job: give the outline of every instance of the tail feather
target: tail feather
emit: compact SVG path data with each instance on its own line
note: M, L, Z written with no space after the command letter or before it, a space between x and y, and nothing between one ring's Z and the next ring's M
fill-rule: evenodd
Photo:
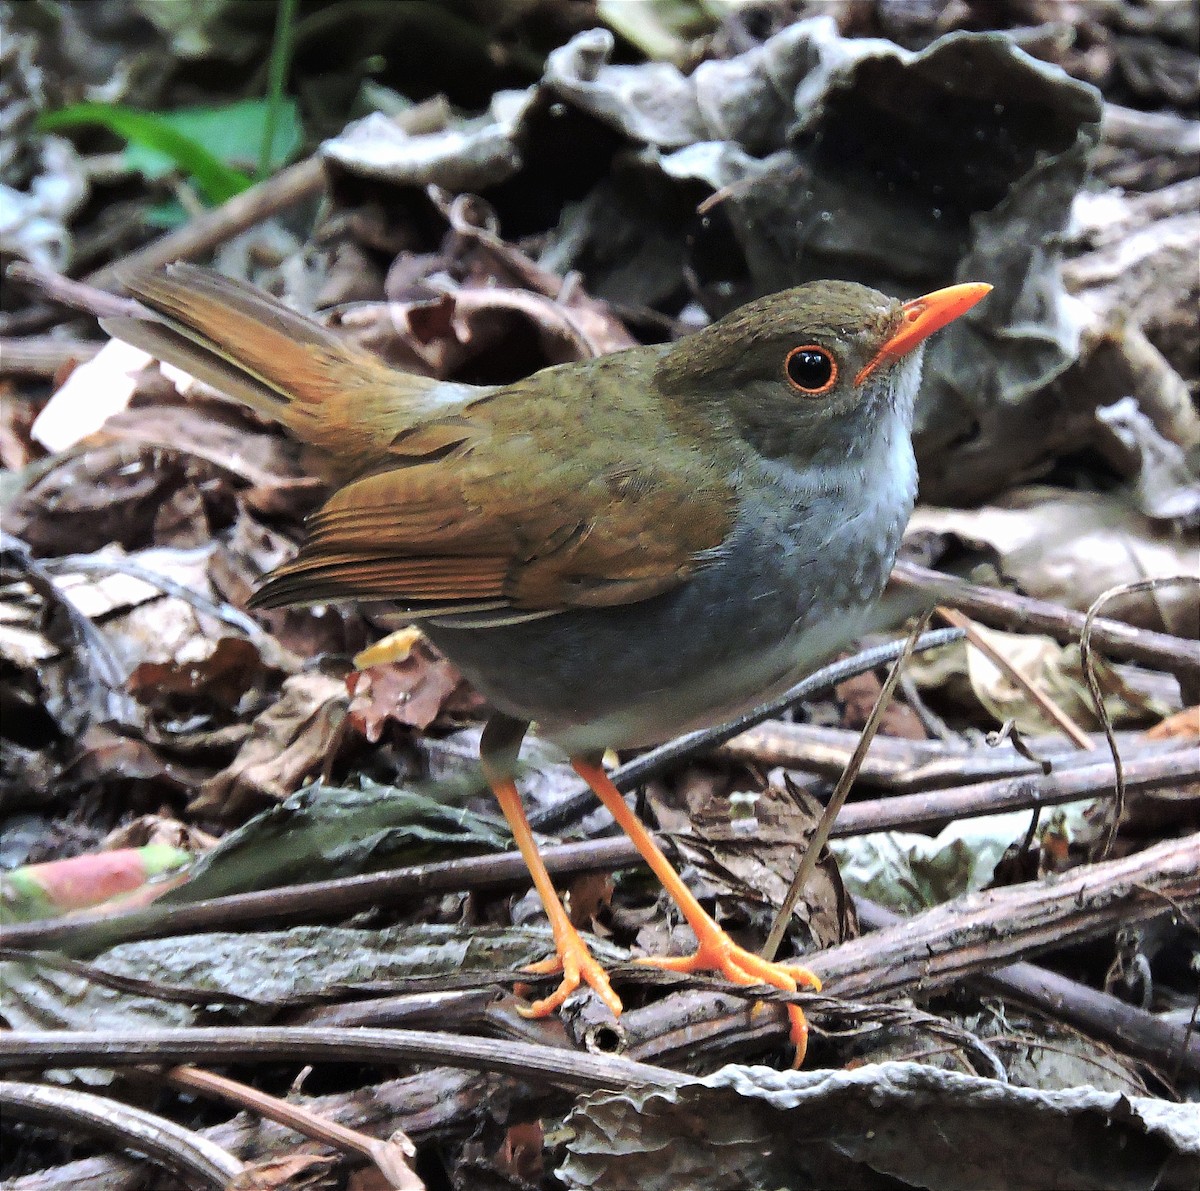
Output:
M207 270L181 264L150 274L140 274L123 279L127 290L153 312L145 317L113 317L100 320L109 333L183 369L287 427L299 440L326 450L348 471L362 471L382 458L397 435L421 419L432 391L442 382L398 371L253 287Z

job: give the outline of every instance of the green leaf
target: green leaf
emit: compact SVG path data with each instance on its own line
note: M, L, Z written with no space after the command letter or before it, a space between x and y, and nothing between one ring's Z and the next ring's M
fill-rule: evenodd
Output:
M164 114L161 118L181 133L193 140L226 165L251 171L257 165L268 122L268 100L254 99L214 108L191 108ZM287 98L280 105L269 158L270 169L277 168L295 156L304 141L296 101Z
M215 108L196 108L161 114L147 113L117 105L84 102L40 117L37 126L48 132L72 127L101 126L127 140L126 158L130 166L152 180L178 168L191 178L209 203L218 204L250 187L253 179L234 166L241 164L252 166L257 161L265 130L268 104L260 100L250 100ZM272 165L281 165L294 155L304 139L295 102L288 100L279 109L270 158Z
M166 118L115 105L96 103L82 103L39 117L37 124L42 132L94 125L107 128L140 149L154 151L160 164L165 160L166 166L156 171L140 167L147 177L156 177L177 166L192 178L210 203L219 204L246 189L252 182L247 176L226 166L195 140L179 132Z

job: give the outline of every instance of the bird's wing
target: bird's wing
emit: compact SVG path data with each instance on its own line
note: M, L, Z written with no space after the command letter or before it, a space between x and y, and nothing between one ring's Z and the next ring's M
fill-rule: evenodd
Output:
M347 599L391 599L415 616L513 612L512 619L581 607L611 606L645 599L679 585L720 546L732 527L736 507L727 476L698 442L667 425L658 407L633 400L623 381L645 382L628 360L623 374L605 360L573 373L556 369L558 386L544 372L527 382L498 389L396 436L390 464L339 489L310 521L308 540L295 560L277 569L254 599L259 607ZM603 383L580 395L593 371L618 385Z

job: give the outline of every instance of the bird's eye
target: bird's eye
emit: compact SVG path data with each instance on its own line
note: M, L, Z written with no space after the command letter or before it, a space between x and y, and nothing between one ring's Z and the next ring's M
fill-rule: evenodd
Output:
M797 347L791 350L785 359L785 375L793 388L808 396L818 396L830 390L836 382L838 370L833 356L823 347L814 344Z

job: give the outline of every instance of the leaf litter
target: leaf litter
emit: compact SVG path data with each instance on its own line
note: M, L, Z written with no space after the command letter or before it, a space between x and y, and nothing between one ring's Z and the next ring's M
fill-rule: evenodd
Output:
M975 580L1081 612L1116 583L1196 571L1195 271L1194 24L1166 7L997 5L981 31L958 5L832 4L765 7L680 5L709 37L684 20L584 29L549 0L504 18L464 17L509 72L463 113L428 89L354 123L342 108L318 152L329 195L319 217L264 208L256 227L209 240L225 267L249 276L407 369L483 383L686 331L753 295L816 276L841 275L906 294L975 274L996 282L995 300L930 350L918 441L924 488L909 538L918 557ZM326 608L249 616L243 607L259 574L287 557L329 474L252 413L112 347L77 369L53 395L35 381L4 392L4 550L0 589L6 890L25 864L79 858L100 868L156 830L197 858L169 891L144 870L139 914L468 857L500 857L509 841L471 766L480 703L426 646L358 670L350 660L391 628L386 608ZM1200 1145L1185 1106L1200 1074L1188 1025L1200 891L1164 896L1158 922L1118 944L1113 925L1040 961L1107 992L1108 1013L1124 1022L1124 1050L1102 1056L1084 1035L1067 1045L1052 1004L987 1019L973 983L954 996L905 991L994 1049L1010 1083L978 1077L971 1060L900 1017L816 1035L811 1072L742 1065L779 1057L782 1015L731 1007L701 981L674 991L619 966L627 1006L625 1046L644 1020L662 1055L680 1054L698 1082L579 1095L435 1067L382 1084L380 1071L347 1065L310 1100L357 1129L345 1090L380 1108L371 1129L412 1133L425 1168L453 1186L876 1186L889 1179L929 1187L1082 1185L1193 1185ZM407 895L401 903L305 915L285 925L120 942L136 914L112 904L81 954L134 992L6 950L5 1020L15 1028L227 1021L242 997L264 1025L314 1007L405 1001L509 986L512 969L547 950L537 912L510 882ZM752 732L744 745L656 777L641 800L697 890L750 945L761 940L839 765L830 752L775 766ZM871 894L911 909L1093 863L1104 792L1038 817L1032 776L1027 811L834 842L792 920L787 945L818 953L858 935L855 905ZM82 21L54 32L22 25L4 52L15 69L0 101L19 152L0 158L0 181L15 197L4 257L59 268L133 248L131 233L105 234L94 203L109 194L94 135L71 143L34 132L30 115L70 99L50 63L99 45L129 65L141 51ZM930 794L990 762L982 734L1008 721L1055 774L1069 770L1069 749L995 666L961 644L909 667L917 681L890 711L852 799L887 759L895 779ZM560 828L586 849L558 878L611 963L659 946L687 947L637 869L588 868L586 847L607 842L607 816L595 811ZM1200 665L1159 669L1100 659L1109 714L1171 725L1161 758L1195 752ZM984 631L1041 692L1088 730L1095 724L1073 646L1003 622ZM1130 795L1117 839L1117 856L1200 830L1194 777ZM1180 586L1119 605L1121 620L1195 644L1195 590ZM454 1031L573 1045L557 1022L521 1024L509 1001L445 1022ZM171 97L170 69L85 83L83 97L150 107ZM198 20L154 35L200 59L270 35L252 24L236 34ZM879 681L868 676L802 712L853 739ZM569 771L531 752L532 804L548 811L575 792ZM295 1136L272 1126L276 1182L308 1176ZM1147 1060L1149 1030L1177 1030L1176 1060ZM25 335L15 286L3 299L4 336ZM27 928L90 922L51 904ZM73 1186L71 1165L43 1156L48 1185ZM118 1187L122 1159L86 1159ZM263 1090L285 1092L288 1078L267 1066ZM870 847L877 858L869 882L854 874ZM132 197L144 214L167 181ZM1131 980L1102 978L1118 952ZM220 1127L172 1102L202 1133Z

